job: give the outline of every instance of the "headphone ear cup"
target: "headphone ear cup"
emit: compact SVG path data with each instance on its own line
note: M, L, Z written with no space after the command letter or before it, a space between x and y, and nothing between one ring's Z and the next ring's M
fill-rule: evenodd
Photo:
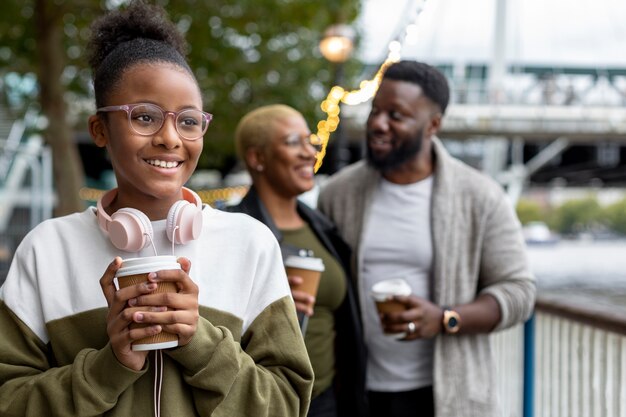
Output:
M111 221L108 227L109 237L114 246L119 249L130 252L136 252L144 248L147 242L147 234L151 240L153 236L152 224L146 215L139 210L132 208L123 208L115 212L111 217Z
M196 205L192 204L185 200L180 200L173 205L169 210L166 225L167 237L176 244L185 244L192 240L196 239L200 236L202 228L202 212Z

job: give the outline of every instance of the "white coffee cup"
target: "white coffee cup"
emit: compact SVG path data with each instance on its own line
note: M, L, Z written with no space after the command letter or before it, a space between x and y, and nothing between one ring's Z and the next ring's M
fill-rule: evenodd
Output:
M155 271L181 269L180 265L176 260L175 256L164 255L139 258L130 258L123 261L121 266L116 273L116 277L118 288L122 288L148 281L148 274ZM178 335L162 331L155 335L146 337L135 341L132 345L132 350L137 351L153 350L169 348L178 346ZM178 292L176 284L172 282L158 282L155 293ZM137 328L149 326L151 324L132 323L130 328Z
M285 259L284 263L287 275L291 275L300 276L303 281L301 284L292 286L292 290L297 290L306 292L306 293L315 297L317 294L321 274L325 269L322 259L313 257L289 256Z

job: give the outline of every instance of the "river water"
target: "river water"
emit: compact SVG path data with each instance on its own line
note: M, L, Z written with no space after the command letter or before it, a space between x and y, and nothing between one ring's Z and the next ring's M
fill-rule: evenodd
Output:
M537 279L537 285L539 294L543 293L571 295L577 298L583 297L591 302L615 306L626 311L626 240L611 240L603 241L581 240L563 240L553 245L528 245L528 253L531 267Z

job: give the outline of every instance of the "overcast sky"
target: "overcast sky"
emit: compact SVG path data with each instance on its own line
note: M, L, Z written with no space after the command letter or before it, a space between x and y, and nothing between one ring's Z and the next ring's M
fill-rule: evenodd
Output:
M506 59L511 62L531 64L597 67L615 67L626 68L626 0L507 0ZM403 58L412 58L435 62L489 62L493 55L496 0L363 0L363 12L358 23L363 37L360 55L365 62L378 63L386 56L388 44L413 20L418 6L423 5L423 10L417 17L417 36L414 42L405 44L402 54Z

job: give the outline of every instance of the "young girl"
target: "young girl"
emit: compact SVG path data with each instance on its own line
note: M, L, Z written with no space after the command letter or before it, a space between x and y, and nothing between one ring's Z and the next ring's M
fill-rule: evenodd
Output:
M298 325L278 246L268 228L244 215L221 212L202 204L196 194L183 187L196 167L211 115L202 111L203 104L198 84L184 57L185 42L162 10L136 1L123 11L112 12L95 22L90 45L97 113L89 118L89 129L95 143L109 151L118 186L104 195L96 208L41 223L25 238L16 253L4 286L0 290L0 416L148 416L305 416L308 407L313 375ZM182 269L151 272L149 282L117 290L113 279L124 258L155 255L176 255ZM178 335L178 347L150 352L132 350L132 342L163 331ZM179 293L156 294L156 282L174 282ZM142 328L130 327L131 322L149 325Z

